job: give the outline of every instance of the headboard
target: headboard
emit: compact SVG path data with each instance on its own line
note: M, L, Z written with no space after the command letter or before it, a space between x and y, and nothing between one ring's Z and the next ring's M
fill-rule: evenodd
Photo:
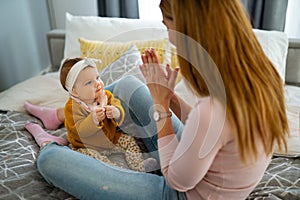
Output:
M59 68L62 60L64 56L65 37L65 30L59 29L54 29L46 33L47 36L48 46L51 64L51 71L58 71Z
M289 45L287 58L286 63L286 83L290 85L293 85L300 86L300 39L289 39ZM51 71L58 71L59 68L64 55L65 35L65 30L57 29L55 29L48 32L47 35L49 51L51 64Z
M289 45L287 58L286 65L286 82L287 84L300 86L300 39L289 39Z

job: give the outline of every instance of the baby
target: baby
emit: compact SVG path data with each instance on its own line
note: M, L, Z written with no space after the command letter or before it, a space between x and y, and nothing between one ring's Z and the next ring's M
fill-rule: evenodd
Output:
M115 98L111 92L104 89L104 84L101 80L94 60L86 58L67 59L63 64L60 73L60 80L63 88L69 92L70 96L64 108L65 114L65 125L68 135L68 139L73 149L82 153L111 164L118 165L109 160L107 152L124 152L127 165L132 169L138 171L151 171L156 166L157 162L154 158L149 158L144 160L140 149L133 137L118 130L118 126L121 125L124 119L124 112L119 99Z

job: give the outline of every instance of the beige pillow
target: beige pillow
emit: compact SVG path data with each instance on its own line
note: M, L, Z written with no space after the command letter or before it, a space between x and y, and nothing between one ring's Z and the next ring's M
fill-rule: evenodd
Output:
M26 112L26 111L23 105L26 100L33 104L43 106L56 108L59 107L63 107L69 96L67 92L63 89L60 83L59 78L58 72L53 72L55 73L51 73L44 75L39 75L31 78L19 83L4 91L0 93L0 109L3 110L17 111L22 112Z

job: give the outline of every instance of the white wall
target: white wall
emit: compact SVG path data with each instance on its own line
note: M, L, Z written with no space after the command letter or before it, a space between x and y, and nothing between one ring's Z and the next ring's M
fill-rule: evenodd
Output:
M300 0L289 0L288 3L286 20L285 29L285 33L287 33L288 37L291 38L299 38L300 40L300 16L299 12L300 4Z
M85 16L83 15L90 16L96 16L98 15L97 0L48 0L48 4L50 12L51 22L51 28L54 29L64 29L65 27L65 13L68 12L72 14L73 15L80 15Z
M161 11L159 7L160 0L140 0L138 1L139 5L139 16L141 19L156 20L162 20L162 15Z
M68 12L75 15L98 16L97 0L48 0L48 4L50 12L51 24L51 29L65 29L65 13ZM162 16L159 7L160 0L139 0L139 14L141 19L162 20Z

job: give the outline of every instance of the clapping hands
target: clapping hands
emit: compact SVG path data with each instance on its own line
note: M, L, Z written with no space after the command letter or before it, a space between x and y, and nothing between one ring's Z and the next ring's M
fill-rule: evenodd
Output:
M161 103L161 101L170 101L171 98L173 94L177 76L178 74L179 68L171 69L170 65L168 63L166 66L166 73L160 64L157 54L154 49L146 49L144 53L141 57L142 57L143 64L140 65L140 69L146 81L148 87L152 96L154 103Z

